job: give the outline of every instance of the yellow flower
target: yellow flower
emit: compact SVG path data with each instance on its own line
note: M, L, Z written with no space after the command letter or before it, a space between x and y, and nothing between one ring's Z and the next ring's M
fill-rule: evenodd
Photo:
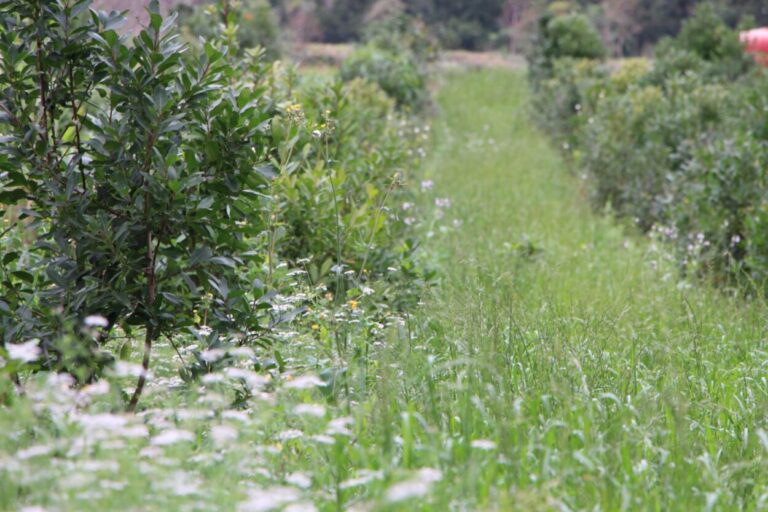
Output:
M312 324L311 329L314 331L318 331L320 328L320 326L316 323L314 324Z
M359 302L355 300L350 300L348 303L350 307L353 311L357 310L359 305Z

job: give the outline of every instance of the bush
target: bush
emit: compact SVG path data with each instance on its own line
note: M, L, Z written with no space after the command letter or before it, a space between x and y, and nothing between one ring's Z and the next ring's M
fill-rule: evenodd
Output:
M594 110L608 73L604 66L596 61L563 58L554 62L551 77L540 82L538 92L533 99L534 114L539 126L548 133L559 146L573 147L580 127L589 117L589 113Z
M579 14L570 14L562 16L557 16L548 22L546 29L546 39L547 43L546 54L551 60L567 57L577 59L599 59L605 57L606 51L597 31L586 16Z
M537 29L531 42L526 56L529 64L529 77L535 88L541 81L552 77L556 61L565 58L578 60L583 59L601 59L606 55L606 50L597 31L586 16L579 14L569 14L555 15L549 10L539 20Z
M438 41L430 34L426 25L421 20L408 15L403 12L396 11L370 21L365 30L365 41L372 46L395 53L410 53L419 65L424 66L437 59L439 50Z
M295 144L293 151L298 155L295 168L290 168L275 179L274 190L280 201L273 206L276 229L275 251L291 263L311 258L307 267L313 282L325 284L338 295L347 285L346 278L339 279L332 269L339 265L356 276L365 275L365 280L389 276L391 268L403 268L416 246L407 240L409 231L395 206L412 199L406 186L420 158L419 145L424 143L417 126L396 111L394 101L375 84L359 79L329 87L314 84L299 86L294 101L287 102L279 122L275 122L276 140Z
M656 86L642 86L629 89L626 93L605 97L579 136L580 166L593 180L593 199L598 208L608 203L620 214L635 219L641 228L648 229L654 224L666 222L667 205L671 200L668 184L689 158L694 147L709 137L727 113L728 106L724 89L720 86L699 84L696 78L682 78L669 84L666 92Z
M408 107L415 110L422 108L427 102L428 98L427 91L426 72L414 56L409 52L395 52L381 48L373 44L368 44L356 50L343 64L340 73L341 78L346 81L361 78L376 84L402 107Z
M764 72L751 71L734 32L717 18L711 6L703 5L686 24L678 37L660 43L652 66L645 60L626 61L620 68L611 70L593 61L558 58L551 61L542 51L538 79L532 80L539 123L548 131L588 182L592 202L598 210L608 205L620 216L632 219L642 230L661 234L677 248L681 267L716 277L721 283L741 276L763 288L768 282L768 238L764 234L768 218L765 198L768 186L763 177L768 160L768 123L764 120L768 97Z
M193 341L199 347L180 372L188 380L232 360L204 358L205 350L224 351L245 345L271 350L277 327L295 320L315 304L340 306L382 277L387 296L375 297L379 311L412 303L422 275L411 258L417 245L397 206L409 195L404 186L419 157L424 135L378 86L361 80L330 86L303 82L290 67L236 56L217 37L202 46L200 55L186 58L172 19L162 20L153 1L150 26L130 41L117 35L118 14L86 14L87 0L73 6L58 4L42 12L33 4L0 1L1 102L0 201L3 224L0 241L7 250L0 260L0 352L3 376L29 370L67 371L88 382L118 358L128 358L137 334L145 337L142 376L129 408L136 406L155 341L162 336L175 343ZM311 293L297 293L295 300L285 301L281 294L296 291L296 266L310 274ZM22 343L32 356L29 361L9 360L7 347Z
M253 49L259 47L264 49L267 58L275 60L282 52L282 46L279 21L276 14L267 0L243 0L235 4L228 2L226 10L220 5L202 5L192 8L184 6L179 7L179 23L182 32L190 42L196 42L201 38L208 40L216 38L222 33L221 25L233 33L239 50Z
M201 61L182 60L178 38L162 20L153 2L150 25L129 43L112 29L116 18L77 16L85 2L73 9L58 5L42 13L19 3L12 9L17 16L3 17L0 51L8 72L1 75L6 115L0 120L6 137L1 165L2 203L25 201L22 217L30 219L38 237L25 251L3 255L3 298L0 302L0 326L5 344L37 338L45 356L41 367L72 372L82 379L90 379L112 356L99 351L117 326L129 334L136 328L144 329L145 368L155 339L195 325L195 310L205 310L212 333L236 333L245 324L255 333L259 328L250 303L260 297L239 269L261 262L261 255L249 252L248 237L260 233L263 224L257 203L250 198L268 185L263 175L255 171L270 152L270 141L261 128L271 115L256 105L262 92L231 83L233 73L222 52L207 43ZM27 51L43 30L44 44L36 54ZM142 378L131 407L141 393Z
M677 73L684 72L694 72L703 74L714 79L734 79L746 73L752 66L751 60L744 51L736 31L729 28L717 14L712 4L705 3L698 6L693 16L684 22L679 35L673 39L668 38L660 42L655 51L657 66L656 75L658 80L663 80Z

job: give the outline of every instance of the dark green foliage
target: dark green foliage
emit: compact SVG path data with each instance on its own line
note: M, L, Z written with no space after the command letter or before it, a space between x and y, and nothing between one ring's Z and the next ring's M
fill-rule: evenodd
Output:
M439 43L430 33L424 22L404 12L399 11L371 21L365 31L365 42L394 53L410 53L423 66L437 59L439 48Z
M655 56L659 63L655 75L661 80L678 72L692 71L727 78L734 78L746 71L750 65L750 59L745 53L739 40L738 33L727 26L716 12L713 4L705 3L697 8L694 15L685 22L677 38L663 40L656 49Z
M14 374L25 369L66 371L87 382L118 357L127 359L138 336L144 339L143 370L147 370L154 341L194 339L202 350L249 345L268 349L277 326L299 320L313 298L308 295L289 310L272 308L274 298L296 285L286 265L306 268L313 286L323 285L343 301L360 296L364 283L385 277L389 291L381 310L411 304L419 290L413 280L421 274L412 258L417 245L395 206L409 195L404 186L419 159L423 137L378 86L364 82L307 85L279 62L265 64L252 51L239 58L230 12L218 11L228 25L188 58L172 18L163 20L152 3L149 26L132 39L118 34L120 15L90 12L88 0L56 3L0 1L0 134L0 206L2 257L0 261L0 356L7 360L8 346L21 343L39 344L43 357L28 365L15 360L3 367L2 374ZM186 380L214 369L197 351L181 370ZM144 382L143 375L128 408L135 407Z
M278 57L281 52L281 39L279 21L276 14L267 0L246 0L235 4L225 0L219 6L203 4L195 7L179 6L179 24L184 35L191 41L196 42L201 38L209 40L219 37L222 32L221 26L233 28L237 27L235 39L239 50L245 50L260 47L264 49L267 57L271 59Z
M322 0L316 0L317 10L317 17L326 42L333 43L355 41L359 40L363 33L365 15L368 9L372 5L374 0L334 0L330 2Z
M550 59L566 58L585 59L598 59L605 56L605 49L599 35L586 16L578 14L570 14L562 16L556 16L547 23L545 35L545 54Z
M369 44L356 50L354 54L345 61L341 69L341 78L346 81L361 78L376 84L401 106L406 106L417 109L424 105L426 101L426 76L425 71L411 53L397 52L379 47L373 44Z
M587 17L581 14L571 14L557 15L547 12L538 21L537 28L526 55L529 65L529 77L533 83L537 83L552 76L556 61L560 59L599 59L605 56L606 51L598 33Z
M589 183L590 194L596 209L610 205L614 213L633 220L640 228L669 240L678 248L680 266L715 277L719 281L745 277L763 291L768 275L768 245L765 235L768 189L764 170L768 164L768 138L764 111L768 101L764 72L752 69L738 43L737 34L722 22L711 5L704 5L684 24L679 37L665 41L657 50L653 66L626 61L620 69L611 71L584 61L558 60L549 77L535 85L540 124L551 133Z
M502 0L423 0L408 3L408 12L421 18L428 24L444 46L448 48L461 48L471 50L479 50L488 46L494 34L501 28L500 21L504 5Z
M90 359L102 361L98 346L118 324L127 332L138 326L144 329L147 347L160 336L194 324L193 310L208 296L209 325L218 332L231 332L243 324L258 329L251 312L252 289L237 270L262 258L248 251L247 238L261 230L261 216L252 197L267 185L264 177L254 170L266 159L270 142L264 130L270 114L256 107L260 92L232 85L223 53L208 44L198 61L185 60L171 19L163 21L154 3L150 25L130 42L114 30L118 18L87 13L87 0L43 6L43 2L3 2L0 44L4 143L0 174L3 204L24 200L18 222L25 220L38 235L32 244L3 258L3 294L0 323L4 343L38 337L45 352L44 367L91 371ZM65 361L61 343L76 339L76 361ZM91 314L105 318L105 325L94 332L82 323Z
M427 74L430 62L436 58L437 53L436 46L420 22L400 11L378 20L368 28L366 45L359 48L343 63L340 72L341 80L348 81L360 78L375 84L396 101L398 106L418 110L425 106L428 100L427 83Z

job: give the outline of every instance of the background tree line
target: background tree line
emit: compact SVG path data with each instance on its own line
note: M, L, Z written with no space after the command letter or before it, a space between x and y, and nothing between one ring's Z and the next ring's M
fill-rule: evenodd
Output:
M297 40L329 43L352 42L362 39L367 25L382 13L398 11L421 19L443 47L473 50L504 47L520 50L540 15L548 9L563 10L577 9L587 14L598 29L610 53L615 56L639 54L645 51L662 37L676 34L684 20L688 18L701 0L580 0L551 2L547 0L241 0L241 3L269 5L284 28ZM768 4L762 0L710 0L727 23L733 27L746 18L751 25L768 24ZM104 7L139 11L146 0L100 0ZM166 6L207 4L207 0L169 0Z

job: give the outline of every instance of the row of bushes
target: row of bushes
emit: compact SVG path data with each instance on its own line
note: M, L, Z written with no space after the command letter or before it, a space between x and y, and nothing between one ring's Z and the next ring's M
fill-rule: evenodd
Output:
M768 277L768 188L765 171L768 161L768 85L764 71L755 68L740 46L737 32L729 29L706 3L685 23L679 36L659 43L653 61L632 58L617 65L601 61L596 33L579 14L545 20L538 34L548 52L536 51L531 57L531 82L534 89L536 119L562 148L576 170L587 180L592 202L598 210L609 206L614 213L633 220L642 230L659 233L677 246L681 265L708 274L721 281L736 278L764 288Z
M174 344L192 335L201 349L268 345L273 330L311 307L313 298L297 293L286 312L279 300L294 291L295 271L300 271L325 302L341 306L381 280L388 292L377 300L393 309L409 302L421 274L411 258L417 244L398 206L411 197L409 184L421 154L419 128L377 85L361 80L327 82L306 79L279 62L268 63L257 53L236 51L234 21L222 12L224 35L212 35L193 56L187 54L172 19L161 19L157 2L152 2L150 26L130 40L117 32L121 15L89 12L87 0L41 8L35 4L3 3L0 25L1 150L0 155L0 245L3 249L0 264L0 373L17 376L21 369L67 371L87 382L119 357L130 357L120 339L144 338L144 368L148 366L153 343L162 336ZM385 283L406 279L408 295L393 294ZM206 370L207 364L199 356L191 374Z
M428 104L427 75L430 63L437 58L437 45L422 22L408 15L403 11L396 11L370 24L365 33L364 45L360 46L342 65L341 75L344 80L360 78L378 85L397 102L398 106L418 111Z
M425 24L416 18L406 13L404 6L396 4L391 8L385 10L373 19L369 20L362 32L363 45L359 47L343 65L340 76L346 83L359 78L376 84L401 107L419 110L427 104L427 66L437 56L437 42L430 34ZM263 51L265 58L271 61L279 58L284 51L285 43L277 15L267 0L245 0L241 2L218 1L193 7L182 5L177 7L180 32L191 46L198 49L204 41L223 35L229 40L231 48L237 48L240 54L246 51Z

